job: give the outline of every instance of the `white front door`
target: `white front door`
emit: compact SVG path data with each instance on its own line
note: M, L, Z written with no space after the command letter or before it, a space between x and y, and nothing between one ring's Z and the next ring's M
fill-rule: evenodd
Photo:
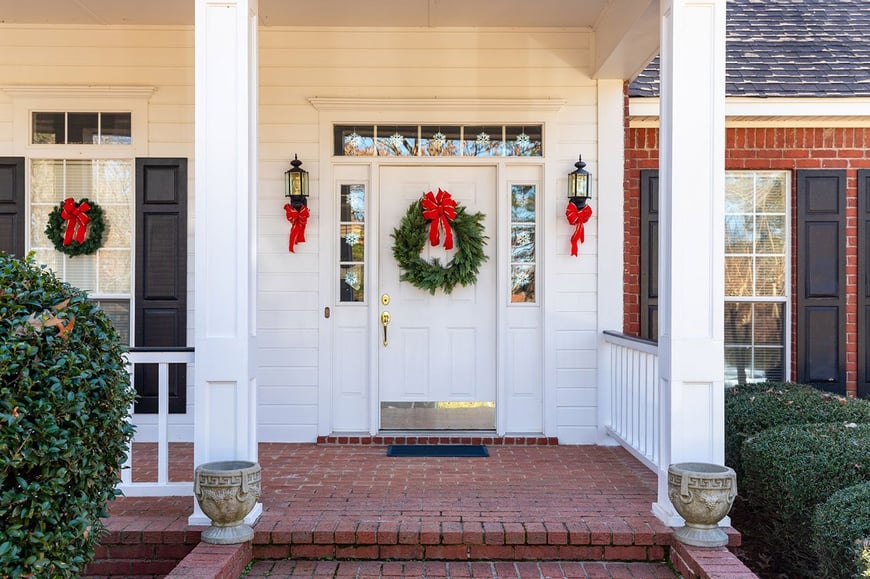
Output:
M386 166L379 170L379 276L377 292L378 323L384 311L391 315L384 342L384 327L378 325L378 386L382 429L495 429L496 361L496 167ZM434 295L400 280L401 272L392 253L393 241L391 234L399 225L409 205L430 191L437 193L439 188L446 191L470 213L482 212L485 216L486 253L489 259L483 264L475 285L456 287L450 295L439 289ZM455 251L444 251L443 244L436 248L426 244L422 254L427 261L436 257L447 264Z

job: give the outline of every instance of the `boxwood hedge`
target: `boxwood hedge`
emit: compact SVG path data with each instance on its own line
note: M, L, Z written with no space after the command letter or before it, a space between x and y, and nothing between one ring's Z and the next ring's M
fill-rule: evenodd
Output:
M4 577L79 577L93 556L95 542L99 539L106 502L114 498L126 447L134 432L127 420L128 409L134 398L124 362L122 345L108 318L84 293L60 281L48 271L35 267L32 262L16 260L0 252L0 458L0 574Z
M795 424L831 422L848 423L870 423L870 401L846 398L827 393L806 385L790 383L763 383L736 386L725 391L725 462L737 472L739 481L743 479L742 456L742 445L746 439L770 427Z
M743 446L743 465L744 469L743 494L755 515L767 525L769 543L793 572L813 577L818 561L812 550L812 514L817 506L841 489L870 480L870 424L842 423L781 426L766 430L746 440Z
M814 550L819 560L819 577L827 579L850 579L870 576L870 562L864 557L867 551L867 544L870 539L870 481L839 490L816 508L812 522L813 533L812 537Z

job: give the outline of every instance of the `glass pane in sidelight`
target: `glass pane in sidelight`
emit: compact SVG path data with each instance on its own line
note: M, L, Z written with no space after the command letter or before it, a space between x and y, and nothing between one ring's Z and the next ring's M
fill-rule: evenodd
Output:
M420 149L420 153L424 156L459 156L461 153L461 134L459 126L421 126Z
M68 113L68 144L99 144L99 136L98 113L71 113Z
M511 265L511 303L531 303L535 302L535 265Z
M350 184L348 185L341 185L340 200L340 220L344 222L364 222L366 213L365 184Z
M340 230L340 238L339 242L340 250L340 261L345 262L363 262L365 250L364 244L365 240L365 230L363 225L341 225Z
M511 230L511 262L535 262L535 229L534 225L512 225Z
M351 265L341 265L339 277L340 293L340 302L360 302L364 301L364 267L361 263Z
M758 215L756 219L756 237L757 241L756 252L763 254L784 254L786 241L786 216Z
M32 115L32 144L65 144L66 140L65 125L66 114L62 112L34 112Z
M131 144L132 140L131 117L131 113L101 113L100 118L100 143L105 144Z
M393 127L382 125L377 126L377 156L414 156L417 154L418 140L418 126L395 126Z
M755 210L754 198L755 182L754 173L736 172L726 172L725 179L725 214L751 213Z
M505 156L542 156L542 126L536 125L534 126L506 126Z
M511 190L511 220L514 222L535 222L535 209L536 187L533 185L512 185Z
M375 152L374 133L374 126L335 126L334 131L334 154L337 156L374 156Z
M726 215L725 220L725 253L746 253L751 254L753 251L753 216L739 215Z
M752 258L743 256L725 256L725 296L753 296L753 279Z
M756 257L756 282L755 295L762 296L785 296L785 257Z
M501 156L503 153L503 126L464 126L464 150L463 152L465 156Z

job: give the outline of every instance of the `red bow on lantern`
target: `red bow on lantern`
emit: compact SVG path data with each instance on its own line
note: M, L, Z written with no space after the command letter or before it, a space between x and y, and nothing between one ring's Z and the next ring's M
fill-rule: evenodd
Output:
M593 212L591 207L587 205L579 210L573 203L569 202L566 211L566 216L569 224L577 226L571 238L571 256L578 256L578 239L581 244L585 241L584 225L591 217Z
M289 251L295 253L294 248L294 244L305 242L305 229L310 213L308 207L303 205L297 210L288 203L284 207L287 219L292 225L289 237Z
M421 201L424 218L430 221L430 227L429 238L432 246L437 246L440 242L440 226L443 225L445 232L445 237L444 248L448 250L453 249L453 236L450 224L456 217L456 210L457 202L453 200L449 192L444 191L439 188L437 196L431 192L426 193Z
M87 232L87 226L91 218L85 214L92 208L85 200L80 204L76 204L73 198L66 198L61 211L61 218L67 221L67 226L63 242L63 246L68 246L72 243L73 239L79 244L83 243Z

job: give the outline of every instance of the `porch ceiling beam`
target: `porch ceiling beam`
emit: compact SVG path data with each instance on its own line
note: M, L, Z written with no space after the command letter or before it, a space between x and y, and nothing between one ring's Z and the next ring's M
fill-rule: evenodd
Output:
M593 78L608 78L631 79L639 73L659 51L660 32L659 23L659 0L612 0L602 13L595 26Z

